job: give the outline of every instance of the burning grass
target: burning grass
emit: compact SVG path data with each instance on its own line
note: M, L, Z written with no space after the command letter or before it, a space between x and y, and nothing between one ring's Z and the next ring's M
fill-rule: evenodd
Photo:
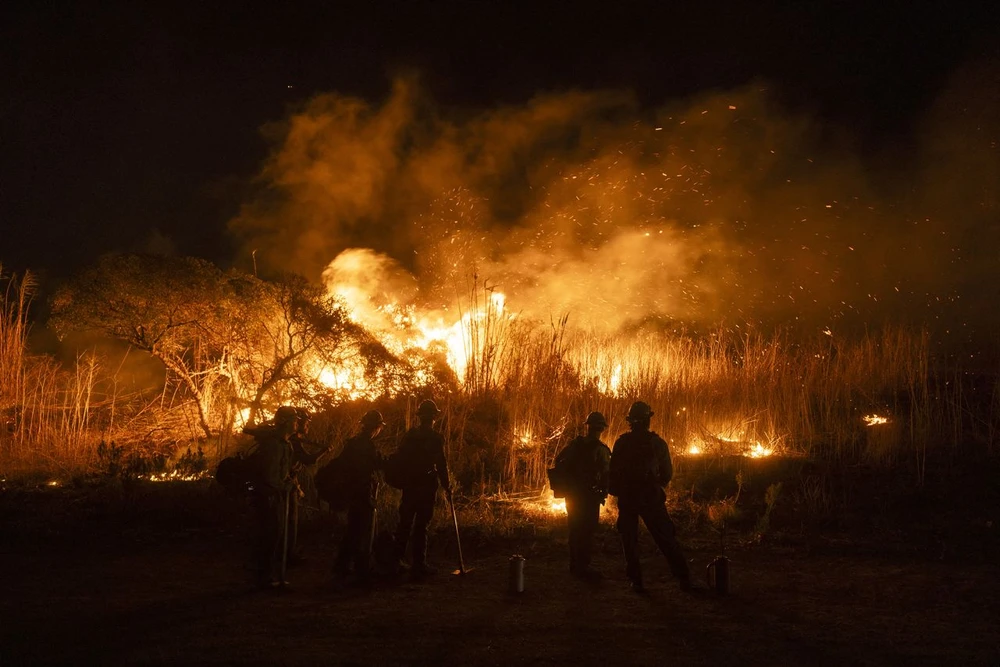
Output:
M378 343L379 355L394 355L391 366L375 364L364 347L346 348L340 356L307 353L297 366L319 382L277 382L267 401L305 403L318 411L313 436L338 443L351 432L359 414L375 404L386 415L385 448L410 425L414 405L425 396L435 396L444 411L441 420L453 472L465 493L488 496L544 489L545 471L560 448L576 435L587 412L598 409L609 418L608 444L625 430L624 414L632 400L645 399L654 409L653 428L669 441L676 457L806 456L846 465L862 463L889 468L903 461L925 462L929 447L957 447L964 437L959 386L933 383L928 335L890 327L854 339L825 330L810 336L721 329L706 336L656 330L611 336L569 326L567 318L547 323L532 321L516 312L516 302L486 284L477 284L457 307L432 312L356 290L339 291L333 283L327 288L353 300L345 305L350 317ZM199 436L194 398L169 381L156 397L123 391L116 367L92 355L81 355L69 369L28 351L26 312L31 286L27 279L5 293L0 370L6 380L0 389L6 429L0 436L0 455L7 471L45 469L65 476L71 469L99 465L98 444L103 442L169 461ZM206 453L211 460L246 443L236 435L249 413L233 390L218 384L205 399L214 434ZM161 467L146 474L186 476L191 473ZM980 436L991 448L996 434L987 427ZM981 416L982 425L996 423L993 413Z

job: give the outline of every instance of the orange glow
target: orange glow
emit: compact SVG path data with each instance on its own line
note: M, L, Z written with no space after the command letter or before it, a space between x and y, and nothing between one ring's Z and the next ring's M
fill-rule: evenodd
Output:
M600 378L598 383L598 387L601 392L610 395L617 396L621 385L623 365L619 362L612 371L610 376L607 380Z
M765 434L763 441L751 426L752 422L747 420L734 427L721 428L716 432L701 430L700 434L689 434L686 445L682 450L684 455L697 456L708 454L723 456L744 456L750 458L764 458L786 449L781 445L782 437Z
M760 458L772 455L773 449L764 446L759 443L755 443L744 455L751 458Z
M205 477L207 473L186 474L175 470L168 473L155 473L144 477L147 481L156 482L179 481L195 481Z
M534 443L531 431L527 429L524 429L519 431L515 431L515 444L521 448L531 448Z
M462 304L423 309L413 302L414 286L393 276L400 271L390 259L365 249L352 249L343 252L331 262L323 276L328 293L342 301L353 320L375 336L384 347L396 356L411 362L430 353L441 352L460 382L464 382L472 356L481 354L485 341L478 340L473 331L484 322L496 320L509 321L515 317L506 313L506 295L498 290L487 290L482 301L463 308ZM352 398L372 398L364 379L363 366L359 362L336 369L323 368L319 375L320 381L330 388L345 392ZM417 381L430 379L418 373Z

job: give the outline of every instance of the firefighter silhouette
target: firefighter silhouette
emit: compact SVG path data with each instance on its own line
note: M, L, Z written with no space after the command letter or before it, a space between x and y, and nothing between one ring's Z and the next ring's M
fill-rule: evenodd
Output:
M638 548L638 519L642 519L659 549L665 556L672 572L683 590L691 590L692 586L688 564L676 538L676 531L665 504L666 497L664 489L671 480L673 471L669 450L666 442L649 428L653 412L648 404L638 401L631 405L627 418L631 430L618 437L613 448L610 463L610 493L617 497L619 514L617 524L621 539L626 566L626 573L634 589L641 592L644 588Z

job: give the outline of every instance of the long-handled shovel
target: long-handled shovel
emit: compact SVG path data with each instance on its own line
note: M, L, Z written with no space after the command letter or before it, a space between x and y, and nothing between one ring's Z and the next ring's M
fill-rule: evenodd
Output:
M450 494L448 497L452 515L458 549L459 563L459 569L452 572L452 574L459 575L464 575L471 571L465 568L461 544L457 514L453 499Z

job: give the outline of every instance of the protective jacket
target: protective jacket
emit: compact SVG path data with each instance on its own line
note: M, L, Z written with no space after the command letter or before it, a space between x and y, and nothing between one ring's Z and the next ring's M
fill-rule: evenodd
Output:
M581 498L594 496L602 500L607 496L609 484L609 473L611 450L597 436L591 435L577 436L556 456L555 468L566 469L569 482L567 489L567 495Z
M256 427L243 431L253 435L257 443L257 449L251 458L253 465L254 481L260 485L262 491L281 492L289 488L293 456L292 446L288 435L280 435L277 430L272 427Z
M670 482L673 472L672 463L667 443L654 432L642 430L627 432L620 436L615 443L610 460L610 493L618 497L620 502L634 503L663 502L665 498L664 487Z
M410 429L404 434L396 454L393 458L398 469L397 473L403 489L426 489L430 491L436 490L439 483L446 490L450 488L449 475L444 450L444 438L429 426L419 426Z
M358 504L368 505L374 507L379 483L377 472L384 467L384 459L378 452L372 440L368 435L361 433L348 439L340 456L344 470L344 481L348 502L353 505Z

